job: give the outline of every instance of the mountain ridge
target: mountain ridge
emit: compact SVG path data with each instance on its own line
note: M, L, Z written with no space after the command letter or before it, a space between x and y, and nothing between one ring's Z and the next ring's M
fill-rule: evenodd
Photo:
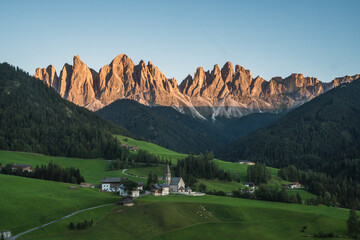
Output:
M190 110L191 115L203 119L221 117L239 117L258 112L276 112L298 106L331 89L343 83L352 81L360 77L359 75L339 77L328 83L324 82L312 77L305 77L301 74L292 74L286 78L274 77L268 81L258 76L253 78L250 71L239 65L235 65L235 70L231 62L226 62L221 69L217 63L211 72L205 71L203 67L198 67L193 76L189 74L178 86L176 78L168 78L151 62L145 63L142 59L137 66L126 54L119 54L110 63L103 66L98 72L90 68L76 55L73 59L73 65L65 64L60 73L59 78L54 67L50 65L46 68L37 68L34 77L40 80L57 91L62 97L80 106L86 107L90 110L95 111L104 107L119 99L131 99L148 106L170 106L183 113L185 108Z

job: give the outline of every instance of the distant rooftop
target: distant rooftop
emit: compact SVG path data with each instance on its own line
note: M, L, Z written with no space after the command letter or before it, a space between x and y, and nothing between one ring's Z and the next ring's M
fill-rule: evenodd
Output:
M110 177L108 178L104 177L101 181L101 183L120 183L121 181L121 177Z

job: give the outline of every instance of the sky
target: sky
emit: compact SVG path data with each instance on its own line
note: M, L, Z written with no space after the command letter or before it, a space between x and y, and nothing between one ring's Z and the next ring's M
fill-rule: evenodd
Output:
M119 54L126 53L137 65L140 60L150 61L155 65L169 78L175 77L179 83L189 74L194 74L196 68L202 66L206 70L212 70L216 63L221 67L228 61L250 70L254 78L259 75L267 80L277 76L286 77L293 73L302 73L306 76L316 77L322 81L327 82L337 77L360 73L360 1L353 0L267 1L232 1L228 0L216 1L183 1L135 1L99 1L86 0L58 1L0 0L0 62L6 62L19 67L33 75L37 67L45 67L52 63L59 74L64 63L72 64L73 56L78 55L91 68L97 71Z

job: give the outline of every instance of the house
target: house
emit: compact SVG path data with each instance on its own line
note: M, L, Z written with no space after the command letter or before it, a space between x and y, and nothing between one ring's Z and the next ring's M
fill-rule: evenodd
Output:
M252 182L244 182L243 185L248 188L254 189L255 188L255 184Z
M137 190L132 190L131 193L131 197L135 198L138 197L139 197L139 193L140 191L136 189Z
M136 151L134 152L138 151L138 146L128 146L128 149L131 151Z
M297 189L302 187L302 185L298 182L293 182L288 185L288 187L292 189Z
M155 184L152 186L151 193L155 196L161 196L168 195L170 190L169 191L169 186L166 184Z
M191 194L192 193L192 189L190 187L186 187L185 192Z
M14 172L20 169L23 172L32 172L32 168L31 165L25 164L12 164L12 171Z
M10 239L12 235L11 236L11 231L7 231L9 230L5 231L0 231L0 239L6 239L4 240Z
M168 185L170 189L170 192L185 192L185 184L182 178L180 177L173 177L172 179L171 174L169 164L167 164L167 167L165 175L165 179L166 185Z
M128 206L133 206L134 204L133 197L129 196L124 196L126 197L121 198L119 202L118 203L119 205Z
M144 183L142 182L138 182L138 184L137 189L141 191L143 191L144 187Z
M253 165L255 165L255 163L250 161L243 160L241 161L236 162L239 164Z
M119 187L120 187L122 178L120 177L112 177L108 178L104 177L101 181L101 187L102 191L112 192L116 192L120 190Z
M126 186L122 184L119 186L119 195L122 196L127 196L128 195L126 190Z

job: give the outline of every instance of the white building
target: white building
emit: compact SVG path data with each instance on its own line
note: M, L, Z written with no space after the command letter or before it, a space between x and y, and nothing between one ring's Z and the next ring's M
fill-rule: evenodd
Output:
M116 177L108 178L104 177L101 181L101 187L102 191L113 192L115 192L120 191L121 179L121 177Z
M6 239L4 240L10 239L12 235L11 236L11 231L0 231L0 239Z
M139 197L139 192L141 191L137 190L133 190L132 192L131 190L131 197L135 198L138 197Z
M155 196L161 196L168 195L170 190L169 191L169 186L166 184L155 184L152 186L151 193Z

